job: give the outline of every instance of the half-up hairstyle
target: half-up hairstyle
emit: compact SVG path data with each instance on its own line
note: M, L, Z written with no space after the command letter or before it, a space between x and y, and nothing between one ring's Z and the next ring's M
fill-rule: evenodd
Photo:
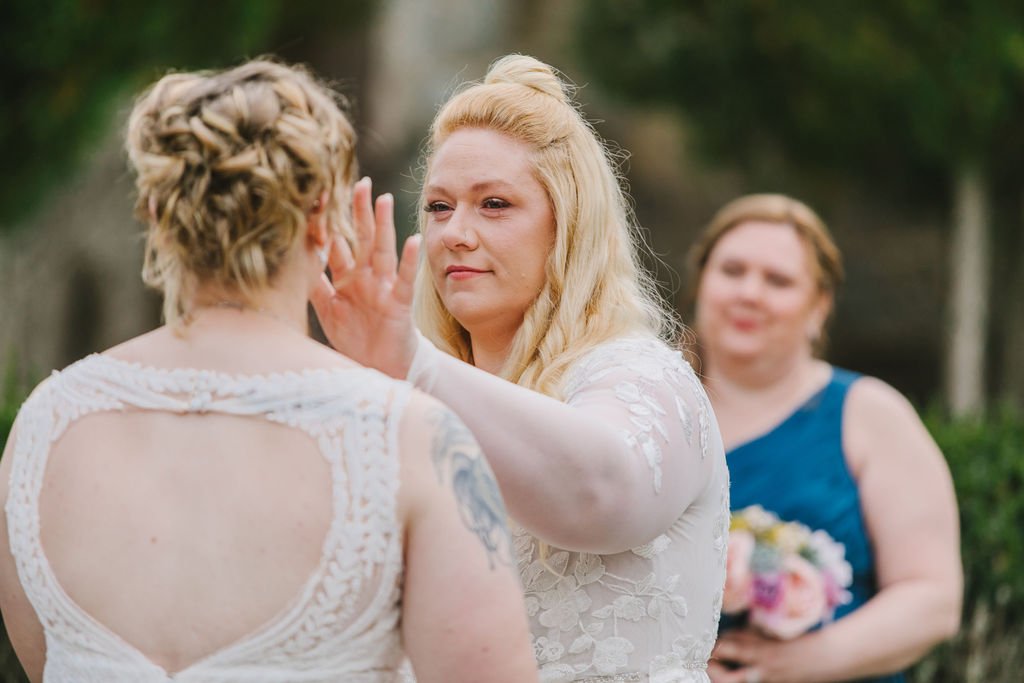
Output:
M570 88L551 67L529 56L509 55L494 62L482 83L471 84L454 95L440 110L432 125L426 153L426 174L429 178L431 157L454 131L469 128L490 129L530 146L534 174L547 193L555 219L554 245L546 263L546 284L527 312L512 342L508 358L500 374L508 380L558 398L565 369L586 352L605 341L630 333L675 334L675 318L662 306L652 279L639 262L640 235L609 151L573 103ZM441 350L472 363L469 335L444 306L429 271L429 263L424 263L417 277L415 310L418 326ZM425 217L420 213L420 231L425 231Z
M130 116L126 140L128 156L136 174L136 217L148 225L143 281L164 293L164 319L173 326L187 320L197 284L208 284L245 299L271 284L287 254L305 232L307 216L322 193L327 193L326 224L348 239L350 194L355 172L355 132L343 112L341 98L303 69L260 59L223 71L166 75L139 97Z

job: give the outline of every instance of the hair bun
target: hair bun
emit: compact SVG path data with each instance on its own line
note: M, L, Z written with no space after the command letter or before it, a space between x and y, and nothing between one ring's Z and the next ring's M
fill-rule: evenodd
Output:
M491 65L484 80L484 84L494 84L507 83L525 86L555 98L564 103L570 103L570 96L568 84L561 78L554 68L532 57L518 54L512 54L500 58Z

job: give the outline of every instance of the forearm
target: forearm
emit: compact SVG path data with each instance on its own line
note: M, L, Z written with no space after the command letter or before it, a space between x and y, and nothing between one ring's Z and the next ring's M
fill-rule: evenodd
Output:
M512 518L540 538L563 548L600 552L629 543L633 530L618 501L629 498L623 493L643 487L626 444L618 433L578 410L559 401L506 381L432 348L432 378L421 387L450 407L474 433L495 473Z
M795 680L808 682L841 681L894 672L905 668L918 660L939 642L953 636L959 627L960 611L960 590L949 581L923 580L904 581L887 587L862 607L846 617L792 643L798 650L792 659L805 668Z

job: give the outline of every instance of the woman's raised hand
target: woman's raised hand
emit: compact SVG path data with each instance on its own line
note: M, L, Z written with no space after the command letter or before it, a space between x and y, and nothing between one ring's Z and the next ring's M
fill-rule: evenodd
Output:
M353 195L353 217L356 234L355 254L345 240L333 239L329 252L330 278L325 274L310 298L327 339L337 350L362 364L379 370L395 378L404 379L411 365L418 342L412 318L411 308L420 237L415 235L406 240L400 261L396 257L396 239L393 214L394 204L392 194L382 194L372 206L370 178L364 178L355 184Z

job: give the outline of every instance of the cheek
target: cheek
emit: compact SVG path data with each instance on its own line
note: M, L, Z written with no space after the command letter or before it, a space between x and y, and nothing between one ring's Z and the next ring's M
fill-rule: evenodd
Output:
M440 263L444 249L440 239L436 234L436 231L426 230L423 234L423 246L425 250L425 260L430 267L433 274L436 276L437 268Z
M698 311L705 315L714 314L730 300L730 293L729 282L725 278L711 274L706 274L699 283L695 303Z
M799 292L788 291L784 293L780 293L772 299L772 308L778 317L793 321L802 321L809 316L809 311L806 294Z

